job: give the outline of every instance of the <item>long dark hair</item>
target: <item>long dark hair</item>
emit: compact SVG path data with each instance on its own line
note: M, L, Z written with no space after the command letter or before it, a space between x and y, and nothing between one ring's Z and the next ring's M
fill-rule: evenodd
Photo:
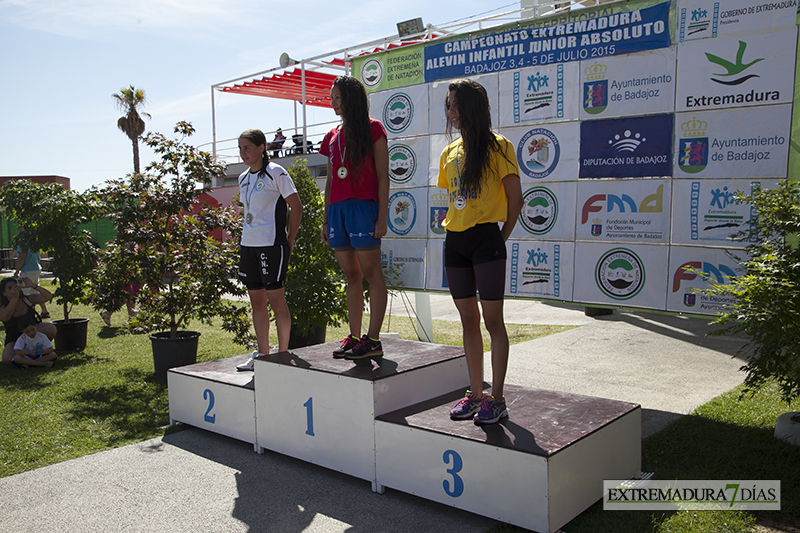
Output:
M363 161L373 153L373 146L369 113L369 104L366 91L363 85L357 78L350 76L338 76L332 84L339 89L341 97L343 124L345 136L345 147L347 159L357 175Z
M460 170L461 184L461 193L480 192L482 177L489 160L489 148L500 150L500 146L492 131L490 108L488 96L484 87L475 81L468 79L460 79L449 83L448 94L445 99L445 110L447 115L450 105L450 92L454 92L455 99L459 114L460 133L463 140L463 147L465 154L463 166ZM448 119L446 133L452 139L452 125Z
M7 306L10 302L4 294L8 284L17 283L16 279L12 277L3 278L0 282L0 305Z
M264 145L264 150L262 153L262 166L257 175L263 177L266 173L267 166L269 161L269 157L266 148L267 143L265 135L260 129L248 129L238 137L249 141L258 146Z

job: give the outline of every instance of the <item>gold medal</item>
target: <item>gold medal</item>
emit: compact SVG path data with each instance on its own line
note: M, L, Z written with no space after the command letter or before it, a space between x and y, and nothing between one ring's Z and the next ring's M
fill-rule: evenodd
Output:
M347 169L343 166L338 169L337 173L339 178L341 179L345 179L347 177L348 173Z

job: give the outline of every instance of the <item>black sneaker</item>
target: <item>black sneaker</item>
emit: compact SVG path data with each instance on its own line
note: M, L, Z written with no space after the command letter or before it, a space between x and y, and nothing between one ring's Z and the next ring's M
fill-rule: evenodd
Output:
M345 358L345 352L356 346L361 340L351 334L346 337L342 340L339 348L333 350L333 358Z
M350 360L357 360L375 357L383 357L382 343L378 340L372 339L365 335L364 334L356 346L345 352L344 358Z

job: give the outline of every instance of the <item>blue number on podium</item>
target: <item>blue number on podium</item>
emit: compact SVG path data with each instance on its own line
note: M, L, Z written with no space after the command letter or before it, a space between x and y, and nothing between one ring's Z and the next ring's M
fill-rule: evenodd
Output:
M203 393L203 398L208 401L208 408L204 416L204 422L215 423L215 415L209 415L214 406L215 400L213 391L209 389L205 389Z
M452 458L452 467L445 471L453 476L453 487L451 491L449 479L443 480L443 488L448 495L455 498L460 496L463 492L464 488L463 480L456 474L461 471L463 467L462 459L458 453L452 450L446 450L443 455L443 460L446 465L450 464L450 458Z
M303 404L306 408L307 418L307 429L305 433L310 436L314 436L313 423L313 399L314 398L310 397L307 402Z

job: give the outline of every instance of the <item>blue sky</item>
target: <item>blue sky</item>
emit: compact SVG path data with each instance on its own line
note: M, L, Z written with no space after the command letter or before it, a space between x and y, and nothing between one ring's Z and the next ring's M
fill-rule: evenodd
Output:
M481 0L406 0L394 4L378 0L349 3L312 0L301 2L248 2L241 0L0 0L0 176L31 175L58 175L70 178L73 189L83 190L130 173L133 167L131 142L115 125L121 114L110 95L130 85L146 89L148 101L145 110L152 115L146 129L171 135L174 124L181 119L192 122L197 131L191 142L196 146L212 141L211 88L213 84L277 67L280 54L287 51L295 59L308 58L392 35L400 21L421 17L425 24L440 25L501 7L500 12L516 9L515 5L503 0L488 5ZM292 102L215 92L218 139L234 138L245 129L255 127L265 130L294 125L294 111ZM308 107L309 123L336 119L330 110ZM143 146L141 157L142 166L153 159L153 154Z

